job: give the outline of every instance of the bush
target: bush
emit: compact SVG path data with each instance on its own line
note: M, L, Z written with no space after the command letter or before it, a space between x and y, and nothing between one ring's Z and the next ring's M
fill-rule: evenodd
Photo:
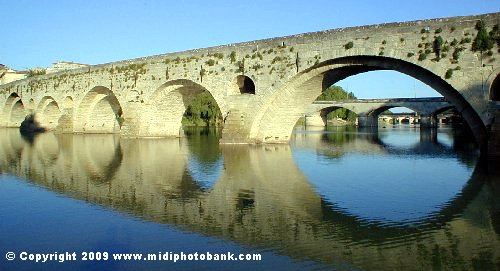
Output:
M215 60L211 59L209 59L209 60L205 62L208 66L212 66L215 65Z
M231 63L235 62L236 60L236 53L237 52L233 51L230 53L230 57L229 55Z
M443 38L440 36L436 36L433 43L433 50L436 56L437 57L439 58L441 50L442 50L443 44Z
M453 73L453 69L448 69L445 74L445 79L450 79L452 77Z
M28 70L27 77L32 77L41 75L45 75L46 74L46 70L42 68L34 68L36 69L32 69Z
M344 48L347 50L353 48L354 45L352 41L349 42L344 45Z
M425 60L427 58L427 54L423 53L419 54L418 60L421 61Z

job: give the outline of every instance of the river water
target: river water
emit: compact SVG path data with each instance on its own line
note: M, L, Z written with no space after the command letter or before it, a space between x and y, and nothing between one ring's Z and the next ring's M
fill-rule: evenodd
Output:
M0 270L292 270L500 270L500 177L487 169L473 144L462 129L449 127L422 130L407 126L360 130L355 127L295 129L290 145L218 145L218 130L186 129L186 137L178 139L126 139L111 135L60 135L46 133L33 138L22 138L16 129L0 129ZM261 254L261 261L155 261L81 260L82 253L105 253L114 253L208 253ZM20 259L22 253L76 253L77 261L37 263ZM12 262L5 259L6 252L13 252L16 257Z

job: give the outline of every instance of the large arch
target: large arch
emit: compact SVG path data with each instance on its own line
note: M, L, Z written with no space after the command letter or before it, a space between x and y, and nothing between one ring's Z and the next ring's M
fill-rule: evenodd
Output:
M298 118L306 112L307 107L320 95L321 91L337 82L350 76L365 72L377 70L392 70L400 72L415 78L430 86L446 98L461 113L473 132L476 140L481 147L485 146L487 139L487 132L484 124L477 113L462 95L441 77L422 67L412 63L398 59L379 56L369 56L361 55L331 59L318 64L298 74L268 98L264 109L260 112L252 126L250 137L259 142L279 143L288 141L294 125Z
M123 110L117 98L112 91L107 88L102 86L95 87L84 96L79 105L75 116L74 131L81 133L119 133L121 129Z
M212 95L220 109L220 103L211 92L201 85L189 80L181 79L167 82L158 88L149 98L146 103L148 110L148 118L143 121L143 134L146 136L159 136L176 137L180 136L182 117L187 108L198 95L206 91Z
M19 127L26 116L26 111L23 103L21 99L17 93L12 93L7 99L4 106L3 113L3 126L8 127Z
M52 96L46 96L42 98L37 107L36 110L37 121L39 122L40 126L46 129L54 129L57 127L59 119L61 116L61 112L60 108L58 104Z

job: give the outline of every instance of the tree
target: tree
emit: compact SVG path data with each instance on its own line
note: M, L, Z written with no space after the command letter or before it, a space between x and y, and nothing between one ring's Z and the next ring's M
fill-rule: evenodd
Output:
M183 119L183 124L187 125L196 126L216 126L222 124L222 116L219 108L215 100L208 91L204 91L195 98L187 108L184 114Z
M323 91L321 95L315 100L320 101L330 101L334 100L336 101L341 100L352 99L356 99L356 96L351 92L345 91L342 87L338 86L331 86ZM333 119L340 118L352 122L356 120L357 115L353 112L344 108L340 108L335 110L328 114L327 119Z
M487 31L485 24L483 21L479 21L476 25L476 29L478 32L472 44L472 50L475 51L480 51L482 55L482 53L489 50L493 48L494 43L494 39L491 37Z

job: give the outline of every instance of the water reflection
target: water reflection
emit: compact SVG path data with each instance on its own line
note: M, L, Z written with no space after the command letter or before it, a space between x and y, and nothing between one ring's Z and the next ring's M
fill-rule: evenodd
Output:
M394 269L468 268L500 263L499 179L488 173L481 163L475 165L475 153L465 150L461 152L452 144L442 144L436 134L410 135L408 140L401 139L398 131L386 132L348 130L344 131L297 133L291 145L262 146L218 145L215 136L194 134L182 139L123 139L110 135L66 135L42 134L30 143L20 137L16 130L0 130L0 172L16 175L59 193L134 215L143 219L175 226L179 228L245 244L258 250L273 251L301 260L311 260L337 268ZM389 165L398 169L385 170ZM410 168L411 162L419 165Z

